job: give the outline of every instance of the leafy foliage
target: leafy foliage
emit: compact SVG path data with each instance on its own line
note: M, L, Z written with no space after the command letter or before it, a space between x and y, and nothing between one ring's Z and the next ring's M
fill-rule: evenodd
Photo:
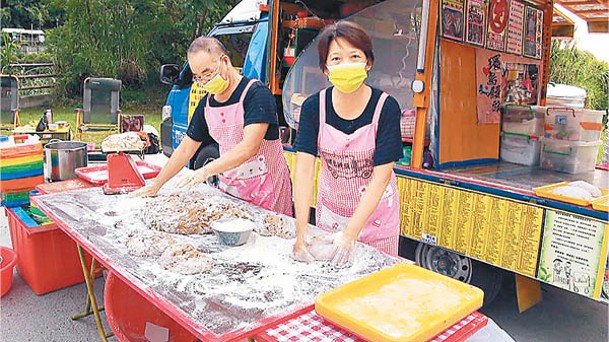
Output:
M32 0L4 0L0 9L0 18L3 27L15 28L36 29L49 29L63 23L63 13L54 9L49 7L48 1Z
M8 34L3 32L0 37L1 41L2 53L0 53L0 70L4 73L5 68L10 64L16 61L17 57L17 51L18 47L16 43L12 41Z
M588 99L587 107L598 110L606 110L609 106L609 63L597 60L591 53L579 50L572 44L565 44L553 39L551 48L550 65L550 82L574 85L583 88L587 91Z
M50 0L53 8L65 13L65 24L49 32L47 39L60 79L61 88L64 95L72 96L79 93L83 80L89 76L120 78L129 89L157 82L157 71L162 63L181 63L185 58L185 52L191 39L209 30L237 1L219 0L182 0L174 1L152 0Z

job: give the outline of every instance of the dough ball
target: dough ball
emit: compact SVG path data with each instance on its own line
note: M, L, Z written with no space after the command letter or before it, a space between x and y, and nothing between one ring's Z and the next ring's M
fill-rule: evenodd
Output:
M126 243L129 254L135 256L146 257L159 256L171 245L176 243L175 239L168 234L148 230L146 231L130 233Z
M592 197L599 197L603 195L603 194L599 188L589 183L579 180L581 181L575 181L568 184L568 186L575 187L577 187L585 190L590 193Z
M333 243L333 235L317 235L313 236L306 242L309 253L313 256L316 261L330 261L334 256L335 247Z
M552 193L559 195L585 200L592 200L592 195L587 191L586 190L579 187L569 186L562 186L556 188L552 190Z
M165 250L159 258L159 264L167 270L185 275L201 273L210 270L213 266L213 259L209 256L197 250L190 244L174 244Z

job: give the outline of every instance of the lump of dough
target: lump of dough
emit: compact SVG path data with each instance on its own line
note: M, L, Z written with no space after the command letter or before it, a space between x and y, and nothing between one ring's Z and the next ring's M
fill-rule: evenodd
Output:
M158 261L161 266L167 270L185 275L195 274L207 271L211 269L213 265L213 259L209 256L197 250L190 244L174 244L165 250L160 257Z
M130 255L144 257L159 256L171 245L176 243L175 239L168 234L147 230L147 231L130 233L126 242L127 249Z
M148 228L161 231L186 235L195 234L204 234L212 232L210 224L215 221L224 218L238 218L251 219L251 216L243 205L235 203L217 196L206 196L194 197L193 194L173 194L166 196L158 196L147 201L145 206L142 211L142 219Z
M266 236L272 236L279 237L285 239L295 238L295 228L293 224L293 219L280 215L270 213L265 215L264 220L262 224L258 224L255 230L261 235Z
M596 198L602 196L603 194L599 188L589 183L579 180L581 181L575 181L568 184L568 186L577 187L585 190L590 193L592 197Z
M555 194L574 198L586 200L592 200L592 195L587 191L581 188L572 186L563 186L553 189L551 192Z
M316 261L330 261L334 257L335 247L333 243L333 235L317 235L313 236L306 242L309 253L313 256Z

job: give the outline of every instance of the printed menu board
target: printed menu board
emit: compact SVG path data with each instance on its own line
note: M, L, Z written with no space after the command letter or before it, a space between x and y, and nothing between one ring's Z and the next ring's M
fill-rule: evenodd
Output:
M507 39L506 52L507 52L519 55L522 54L523 34L524 23L525 5L517 0L511 0L509 6L509 18L507 28Z
M443 0L441 8L442 35L443 37L459 41L463 41L464 13L464 0Z
M486 47L490 49L500 51L505 51L507 28L509 16L509 9L508 0L490 0L488 19L488 30Z
M468 43L479 46L484 46L486 34L486 22L487 8L485 0L467 0L466 5L466 33L465 42Z
M403 235L459 252L465 255L509 269L525 275L534 276L537 266L537 258L543 220L543 209L525 204L417 180L399 177L398 184L401 200L401 231Z
M527 6L526 7L524 47L523 56L541 59L543 24L543 11L533 7Z
M607 245L604 241L608 227L606 223L580 216L548 209L545 216L544 231L540 256L540 262L537 277L541 280L562 288L593 298L599 298L602 285L604 265L606 261Z

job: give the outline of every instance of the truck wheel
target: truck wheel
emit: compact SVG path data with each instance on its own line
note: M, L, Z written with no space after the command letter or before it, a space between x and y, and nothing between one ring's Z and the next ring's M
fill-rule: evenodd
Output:
M502 274L500 270L485 264L439 247L427 245L423 243L419 243L415 251L415 262L419 265L430 270L475 286L484 291L484 306L490 304L498 294L502 284Z
M198 169L216 159L219 158L219 148L217 144L213 143L202 147L198 150L194 158L191 159L191 168L194 170ZM207 184L213 186L218 186L219 181L217 176L213 176L207 179Z

